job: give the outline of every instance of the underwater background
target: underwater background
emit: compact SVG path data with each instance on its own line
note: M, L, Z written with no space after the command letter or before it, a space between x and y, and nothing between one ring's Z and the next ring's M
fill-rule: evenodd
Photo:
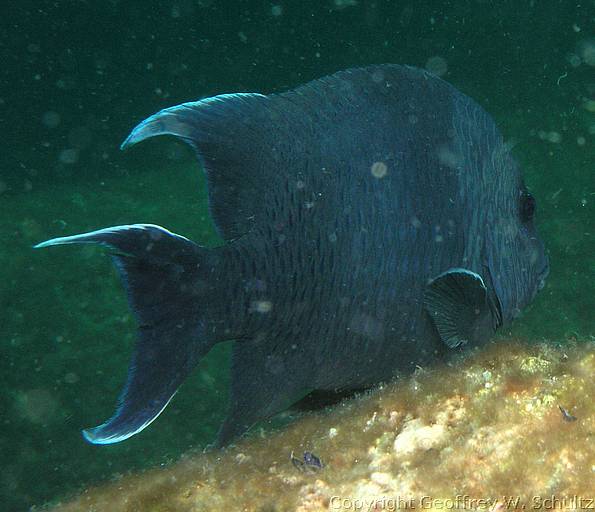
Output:
M501 334L536 341L593 341L595 330L595 2L562 0L373 1L356 0L276 1L42 1L5 2L0 8L0 118L2 125L0 160L0 391L0 454L3 466L0 476L0 502L3 510L25 510L133 470L167 464L191 449L201 449L211 442L226 412L229 344L217 346L192 375L163 416L146 431L119 445L93 447L82 439L79 429L96 425L111 415L116 397L125 378L135 327L112 264L99 248L87 247L61 251L32 251L32 245L45 239L113 225L142 222L159 224L209 247L219 243L208 214L205 181L191 151L170 139L160 139L122 154L117 147L136 123L160 108L224 92L277 92L348 67L387 62L427 67L476 100L495 118L521 164L528 187L537 199L537 224L550 256L551 272L546 286L523 316Z

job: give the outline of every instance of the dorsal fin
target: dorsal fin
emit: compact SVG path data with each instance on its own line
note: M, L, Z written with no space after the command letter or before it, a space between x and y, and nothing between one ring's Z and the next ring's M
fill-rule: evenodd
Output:
M195 102L190 102L164 109L146 119L134 128L121 147L123 149L151 137L162 135L172 135L191 145L195 149L199 159L204 166L207 176L211 212L220 235L227 240L236 238L244 234L250 229L257 205L258 193L249 177L259 171L250 153L256 143L250 135L253 131L245 128L263 114L261 106L267 99L264 95L254 93L223 94Z
M422 70L394 65L381 65L343 71L311 82L284 93L265 95L254 93L225 94L164 109L139 124L123 144L123 148L157 135L174 135L194 147L206 170L211 212L220 234L228 241L247 233L255 223L265 222L264 206L275 202L274 192L289 185L288 178L297 181L305 174L320 176L321 170L330 169L337 172L350 173L360 170L367 176L375 158L380 159L395 151L395 130L412 130L399 121L412 104L430 100L444 103L452 87Z

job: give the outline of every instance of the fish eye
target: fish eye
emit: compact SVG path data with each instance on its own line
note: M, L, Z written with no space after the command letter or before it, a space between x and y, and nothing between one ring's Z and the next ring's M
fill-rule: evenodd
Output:
M534 216L536 207L536 202L534 198L529 192L525 191L521 193L520 204L520 215L523 222L528 222L532 220Z

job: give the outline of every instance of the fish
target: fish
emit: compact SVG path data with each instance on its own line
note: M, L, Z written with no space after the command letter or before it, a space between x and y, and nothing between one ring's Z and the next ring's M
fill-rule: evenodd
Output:
M128 375L113 416L99 426L83 430L84 439L95 444L118 443L142 431L162 413L188 375L217 342L232 341L230 407L217 436L216 446L230 444L257 423L268 419L314 392L343 392L365 389L465 349L485 344L498 329L514 320L544 286L550 263L535 226L536 201L525 185L521 170L492 117L476 102L442 79L416 67L387 64L344 70L277 94L243 93L224 94L163 109L137 125L122 144L123 150L156 136L173 136L192 147L207 178L210 213L223 243L210 249L155 224L122 225L43 241L37 248L75 244L98 244L109 249L139 327Z
M293 450L290 455L290 460L292 464L298 471L305 472L315 472L323 468L324 466L320 458L313 453L306 450L303 454L303 458L301 459L295 456Z
M562 415L563 420L567 422L573 422L577 420L577 419L578 418L573 415L566 409L560 405L558 405L558 407Z

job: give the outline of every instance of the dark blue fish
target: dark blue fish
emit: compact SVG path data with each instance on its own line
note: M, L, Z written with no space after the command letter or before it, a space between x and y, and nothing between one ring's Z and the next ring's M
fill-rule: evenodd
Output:
M578 418L573 415L566 409L560 405L558 405L560 411L565 422L573 422L577 420L577 419Z
M119 442L141 431L161 413L197 362L219 341L236 340L233 352L231 406L217 441L223 445L261 419L268 418L313 391L343 391L363 388L390 378L396 370L409 371L461 346L483 343L524 308L542 287L549 265L533 223L535 202L525 187L518 166L490 116L479 105L447 83L423 70L386 64L341 72L280 94L227 94L162 110L137 126L123 144L123 149L153 136L174 135L194 147L208 178L210 210L225 245L211 250L150 223L120 226L44 242L37 247L95 242L110 248L138 320L139 334L127 381L114 416L100 426L83 431L87 441L101 444Z
M303 455L303 459L296 458L292 450L290 457L290 459L294 467L300 471L305 472L314 472L319 470L324 467L320 459L316 455L309 451L305 451Z
M318 457L314 454L311 452L306 451L303 455L304 464L310 467L318 469L322 469L323 465L319 457Z

